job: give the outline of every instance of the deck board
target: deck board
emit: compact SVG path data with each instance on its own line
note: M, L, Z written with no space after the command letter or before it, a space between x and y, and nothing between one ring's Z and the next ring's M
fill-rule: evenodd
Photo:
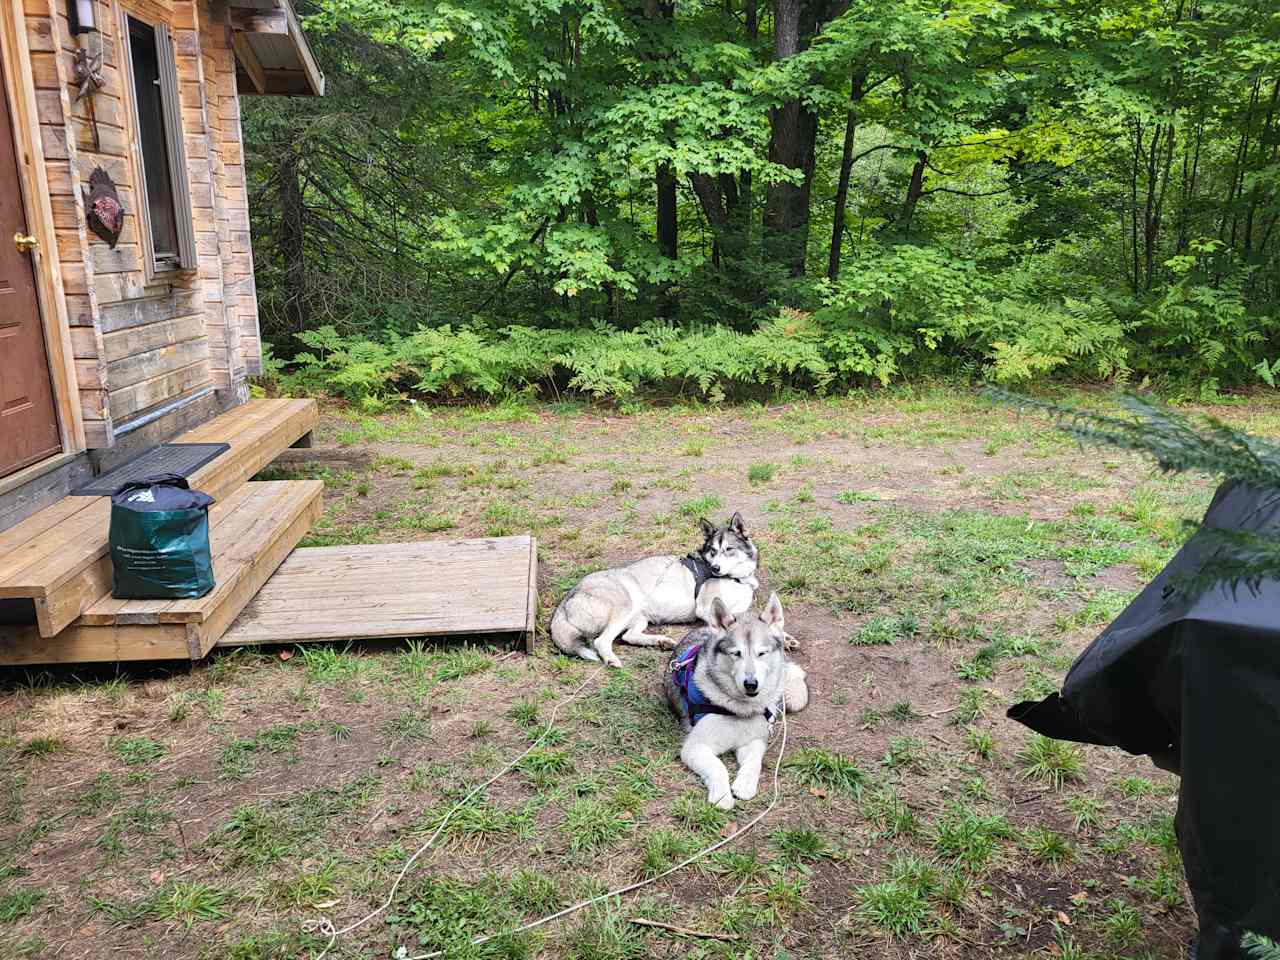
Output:
M35 601L40 635L52 639L110 592L111 573L107 542L110 508L109 498L73 497L59 502L0 534L0 598L28 598ZM175 439L175 442L228 442L232 448L194 473L190 484L221 500L268 465L276 456L314 428L319 418L315 400L298 400L254 400L233 409Z
M211 541L216 588L205 597L191 600L123 601L104 596L73 624L54 638L41 638L36 627L0 627L0 665L188 659L202 659L316 521L322 511L322 481L257 481L242 485L211 511Z
M529 648L536 611L536 542L529 536L517 537L296 549L217 644L221 647L339 640L498 634L518 634Z

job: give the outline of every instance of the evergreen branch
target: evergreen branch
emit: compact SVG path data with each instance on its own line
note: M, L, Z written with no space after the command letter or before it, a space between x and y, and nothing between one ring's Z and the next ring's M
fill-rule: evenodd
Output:
M1180 413L1157 401L1132 393L1122 395L1117 402L1130 416L1122 417L1084 410L995 388L987 388L982 392L990 399L1007 405L1038 410L1054 418L1059 428L1083 443L1127 450L1150 456L1164 473L1196 471L1261 487L1280 488L1280 446L1266 439L1250 435L1209 416L1194 418Z
M1268 938L1252 933L1246 933L1242 941L1246 955L1253 960L1280 960L1280 945Z
M1213 417L1189 417L1155 400L1132 393L1122 395L1117 401L1129 416L1116 416L1081 409L989 387L982 392L995 402L1044 412L1056 420L1058 428L1083 443L1126 450L1149 456L1166 473L1197 471L1263 489L1280 492L1280 447L1268 440L1245 433ZM1179 578L1175 588L1193 596L1222 584L1234 591L1243 583L1255 593L1263 580L1280 577L1280 537L1245 530L1205 528L1198 533L1198 542L1208 553L1196 573Z
M1276 577L1280 571L1280 538L1258 534L1252 531L1206 528L1199 531L1197 542L1208 551L1208 556L1197 572L1179 577L1174 585L1178 591L1194 597L1222 584L1234 592L1243 584L1255 595L1264 579Z

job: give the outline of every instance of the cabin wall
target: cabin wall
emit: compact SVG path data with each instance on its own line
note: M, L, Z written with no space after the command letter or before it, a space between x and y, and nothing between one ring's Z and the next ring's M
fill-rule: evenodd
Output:
M36 87L81 403L89 448L111 448L123 437L215 392L221 407L247 398L247 377L259 370L260 363L238 94L225 9L215 0L98 0L98 33L72 38L63 0L25 0L26 28ZM133 120L122 84L131 80L119 61L123 50L118 38L121 9L147 22L168 24L173 35L198 256L196 269L147 279L139 233L137 180L141 177ZM98 166L113 178L126 211L124 229L114 249L86 229L81 189ZM104 88L75 104L74 55L79 46L103 55Z

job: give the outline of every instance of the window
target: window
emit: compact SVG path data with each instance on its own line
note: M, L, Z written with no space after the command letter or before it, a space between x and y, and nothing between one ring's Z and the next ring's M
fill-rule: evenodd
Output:
M195 241L182 132L176 65L168 26L149 24L127 15L124 19L127 59L132 74L134 126L137 138L137 166L141 179L137 211L145 261L151 274L196 268Z

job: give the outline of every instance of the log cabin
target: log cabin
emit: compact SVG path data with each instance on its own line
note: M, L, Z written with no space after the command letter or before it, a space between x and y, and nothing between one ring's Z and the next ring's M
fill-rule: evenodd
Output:
M289 0L0 0L0 370L0 532L59 500L89 478L243 403L261 360L241 121L241 96L322 96L325 83ZM123 210L114 232L94 218L96 199L105 197L107 212Z
M319 96L325 83L290 0L0 0L0 665L202 658L320 517L322 484L315 480L254 480L287 447L305 445L318 416L314 400L250 399L249 379L261 369L261 352L241 120L241 96ZM110 493L122 471L139 470L208 449L180 472L219 501L209 515L218 585L207 597L189 602L115 600L108 539Z

